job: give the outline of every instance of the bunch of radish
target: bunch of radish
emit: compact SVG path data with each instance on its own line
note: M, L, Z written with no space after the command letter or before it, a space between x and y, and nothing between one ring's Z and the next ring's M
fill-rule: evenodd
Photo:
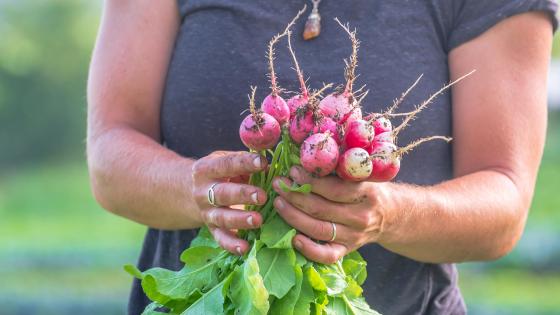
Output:
M250 149L257 151L274 148L279 140L283 129L289 134L291 142L300 147L299 156L300 162L305 170L318 177L326 176L334 173L343 179L351 181L373 181L380 182L393 180L400 170L401 157L419 144L436 139L450 141L449 137L435 136L420 139L402 148L398 147L396 141L398 135L418 113L430 104L432 100L452 85L469 75L470 73L445 86L421 104L412 112L395 114L394 111L412 89L420 81L421 75L408 90L384 113L372 113L363 117L361 103L369 91L362 92L363 87L357 91L353 91L359 44L355 31L350 31L349 27L336 20L347 33L352 43L352 52L350 58L346 61L345 76L346 82L343 87L321 99L322 92L333 85L327 85L314 93L310 93L307 87L300 67L291 44L291 33L288 28L283 34L275 37L269 46L269 64L271 87L271 93L263 100L260 110L255 110L254 99L254 89L250 102L251 114L244 119L240 128L240 136L244 144ZM300 92L286 101L281 97L273 65L273 45L282 35L288 37L288 47L293 59L300 86ZM401 123L394 128L391 120L395 117L404 117Z
M292 46L290 29L306 8L303 8L285 30L270 40L267 54L270 84L270 94L263 99L260 108L255 105L256 87L252 87L249 97L249 113L242 121L239 132L242 141L252 152L257 152L270 160L269 169L251 175L249 183L264 189L268 196L267 202L262 206L248 205L245 209L260 212L264 222L259 229L235 231L239 237L251 242L251 250L242 256L237 256L221 248L213 238L208 227L203 226L196 237L180 257L185 266L177 271L154 267L142 272L132 265L124 266L128 272L139 279L146 295L152 302L142 314L176 314L187 315L210 314L271 314L294 315L305 314L380 315L365 302L361 286L367 277L366 262L357 251L349 253L335 264L325 265L309 261L292 247L292 238L298 232L278 215L273 203L277 195L271 184L276 176L288 176L291 167L298 164L316 177L336 176L349 181L389 181L399 173L402 156L423 142L439 139L449 141L447 137L435 136L419 139L403 147L397 145L398 135L432 100L463 77L445 86L408 113L394 113L397 108L416 84L420 78L384 112L364 115L361 105L368 93L363 87L354 91L359 43L354 30L336 20L350 38L353 52L345 62L345 83L324 97L331 84L327 84L317 90L308 88ZM286 101L286 92L279 86L274 67L274 47L285 37L301 89ZM309 193L312 187L308 184L300 186L294 183L290 188L285 183L282 189L299 193ZM399 118L399 123L394 125L393 118Z

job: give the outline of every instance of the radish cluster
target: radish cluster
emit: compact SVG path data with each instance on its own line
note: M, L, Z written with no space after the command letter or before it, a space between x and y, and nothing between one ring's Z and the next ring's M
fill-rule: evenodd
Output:
M299 147L299 159L304 169L317 177L326 176L334 173L343 179L351 181L389 181L396 177L400 169L402 155L423 142L437 139L451 141L446 137L436 136L420 139L400 149L396 142L398 134L422 110L437 96L450 86L463 78L445 86L411 112L395 114L395 110L405 97L419 81L421 77L384 113L372 113L363 117L361 104L368 92L361 88L354 92L353 86L356 79L357 55L359 44L355 31L336 20L349 36L352 46L352 52L349 58L345 60L345 84L323 98L322 93L333 85L325 85L322 89L310 92L294 52L291 41L291 32L288 27L283 33L274 37L270 43L268 52L271 92L263 101L260 111L254 111L254 89L251 101L251 114L245 118L240 129L240 137L248 148L257 151L274 148L284 129L292 143ZM300 91L286 101L281 95L283 91L278 85L273 63L274 57L274 46L283 36L287 36L288 48L292 57L300 86ZM395 127L391 119L400 117L402 122Z

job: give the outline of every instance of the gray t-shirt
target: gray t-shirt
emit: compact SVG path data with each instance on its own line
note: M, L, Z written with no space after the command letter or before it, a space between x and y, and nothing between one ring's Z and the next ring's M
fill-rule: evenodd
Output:
M303 41L301 37L305 16L294 26L295 36L293 43L301 65L312 87L321 87L323 82L343 83L343 59L349 55L351 48L347 36L334 21L335 16L357 28L361 42L357 86L366 84L370 91L363 105L365 112L379 112L388 106L422 73L424 78L401 107L400 111L408 111L449 80L448 53L456 47L477 36L507 17L529 11L542 10L553 14L557 8L555 2L548 0L494 0L490 1L468 0L361 0L347 1L323 0L320 6L322 18L322 33L316 40ZM215 150L245 150L238 136L241 114L247 107L247 95L250 85L258 85L257 99L261 101L268 92L267 67L265 56L266 46L271 37L282 30L306 1L237 0L180 0L182 22L168 74L161 114L161 129L166 147L186 157L202 157ZM466 309L457 284L457 273L453 264L420 263L389 251L376 244L370 244L359 250L367 261L368 278L364 285L364 295L371 306L385 314L464 314ZM453 178L451 145L433 141L420 147L404 159L397 181L422 185L434 184ZM148 229L138 266L142 270L157 266L178 270L182 267L178 256L189 244L197 231L166 231ZM449 92L435 101L398 139L401 146L414 139L431 135L451 135L452 106ZM282 87L295 91L299 88L284 41L278 45L276 68ZM136 279L130 297L129 314L140 314L148 302Z

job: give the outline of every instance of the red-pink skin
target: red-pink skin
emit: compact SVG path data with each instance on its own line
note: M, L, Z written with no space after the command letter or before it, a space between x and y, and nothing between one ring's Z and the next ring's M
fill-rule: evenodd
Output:
M306 138L303 143L300 150L300 158L303 168L315 176L322 177L327 175L333 172L337 166L339 155L339 148L335 140L327 133L316 133Z
M339 156L339 161L336 170L337 175L341 178L350 181L364 181L370 177L373 169L373 166L371 160L367 151L361 148L351 148Z
M379 142L385 142L394 143L392 132L388 131L387 132L377 133L375 134L374 141Z
M256 123L252 114L248 115L241 123L239 131L240 137L243 143L249 148L257 151L274 148L274 147L279 140L281 133L280 125L276 119L267 113L260 113L261 116L265 123L259 128L256 127Z
M315 128L320 132L322 133L329 132L338 145L339 145L343 142L342 141L339 128L337 124L332 118L328 117L324 116L326 117L323 117L319 124L318 128Z
M302 95L296 95L287 100L287 104L289 108L290 113L290 117L294 117L298 108L308 103L308 98L307 98Z
M380 134L386 132L392 131L392 126L391 121L387 118L383 116L381 116L374 120L373 125L375 129L375 134Z
M384 182L392 180L396 176L400 170L400 157L392 154L393 152L397 151L397 147L393 143L385 142L377 142L375 148L372 153L372 155L383 155L386 157L378 157L372 156L373 170L371 175L367 180L378 182Z
M261 105L261 109L263 112L268 114L275 118L281 125L285 124L290 118L290 109L285 100L281 96L277 95L269 94L263 101Z
M315 128L315 124L313 119L313 115L311 111L308 111L303 117L297 116L292 117L289 124L289 133L291 138L295 143L300 144L313 132Z
M371 144L375 135L373 126L368 122L361 119L357 119L349 123L346 129L344 140L345 146L347 149L354 148L362 148L366 149L371 146Z

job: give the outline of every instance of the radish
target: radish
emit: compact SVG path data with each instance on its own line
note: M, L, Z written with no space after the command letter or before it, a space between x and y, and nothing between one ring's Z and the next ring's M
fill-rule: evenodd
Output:
M250 149L259 151L273 148L280 138L281 132L280 124L278 122L274 117L266 113L255 110L254 98L255 96L256 88L252 86L252 94L249 98L250 104L250 110L251 114L244 118L240 126L239 132L242 142Z
M350 122L346 130L344 141L347 148L366 148L371 145L371 143L375 135L373 126L369 122L359 119L354 121Z
M288 24L283 33L274 36L269 43L267 57L268 61L270 84L271 82L271 92L263 101L261 107L262 111L272 116L282 125L286 123L289 120L291 111L286 101L279 95L282 90L277 83L277 79L274 68L274 46L281 38L287 35L289 39L291 36L290 28L294 25L297 20L304 11L304 10L298 12L295 18ZM305 92L304 96L308 95Z
M298 80L300 84L300 94L294 96L289 99L287 103L290 111L290 117L294 116L297 109L307 104L309 100L309 94L308 89L305 82L303 72L300 67L296 57L295 53L291 44L291 32L288 32L288 49L291 54Z
M389 142L375 142L375 147L373 150L371 158L373 167L373 170L369 179L370 180L380 182L389 181L395 177L398 173L400 169L400 157L397 151L397 147L393 144Z
M380 116L373 121L373 126L375 130L375 134L380 134L385 132L389 132L392 130L392 126L391 122L388 118L384 116Z
M342 126L338 125L332 118L325 116L324 116L319 123L319 124L318 128L320 133L330 132L331 136L336 142L338 145L342 144L343 134L344 134Z
M394 141L392 134L390 131L386 131L388 132L383 132L375 135L374 140L374 142L386 142L393 143Z
M337 175L343 179L351 181L362 181L366 179L371 175L373 168L372 162L367 151L361 148L351 148L343 153L340 157L336 170Z
M346 31L350 38L352 45L352 52L349 59L345 59L345 76L346 82L344 90L335 92L327 96L320 102L319 107L322 114L329 117L342 124L349 120L361 119L361 110L359 110L359 104L358 99L363 99L367 93L357 98L353 89L354 82L357 76L355 73L357 66L357 54L360 42L358 40L356 36L356 31L350 31L349 26L348 25L344 25L337 19L335 19L344 30Z
M301 107L293 118L291 119L289 127L289 133L291 138L295 143L300 144L316 129L316 125L314 116L313 112L309 110L305 107Z
M334 171L338 163L339 151L338 145L328 132L326 133L317 133L310 136L303 142L300 151L300 155L301 163L304 169L314 175L320 177L328 175Z

